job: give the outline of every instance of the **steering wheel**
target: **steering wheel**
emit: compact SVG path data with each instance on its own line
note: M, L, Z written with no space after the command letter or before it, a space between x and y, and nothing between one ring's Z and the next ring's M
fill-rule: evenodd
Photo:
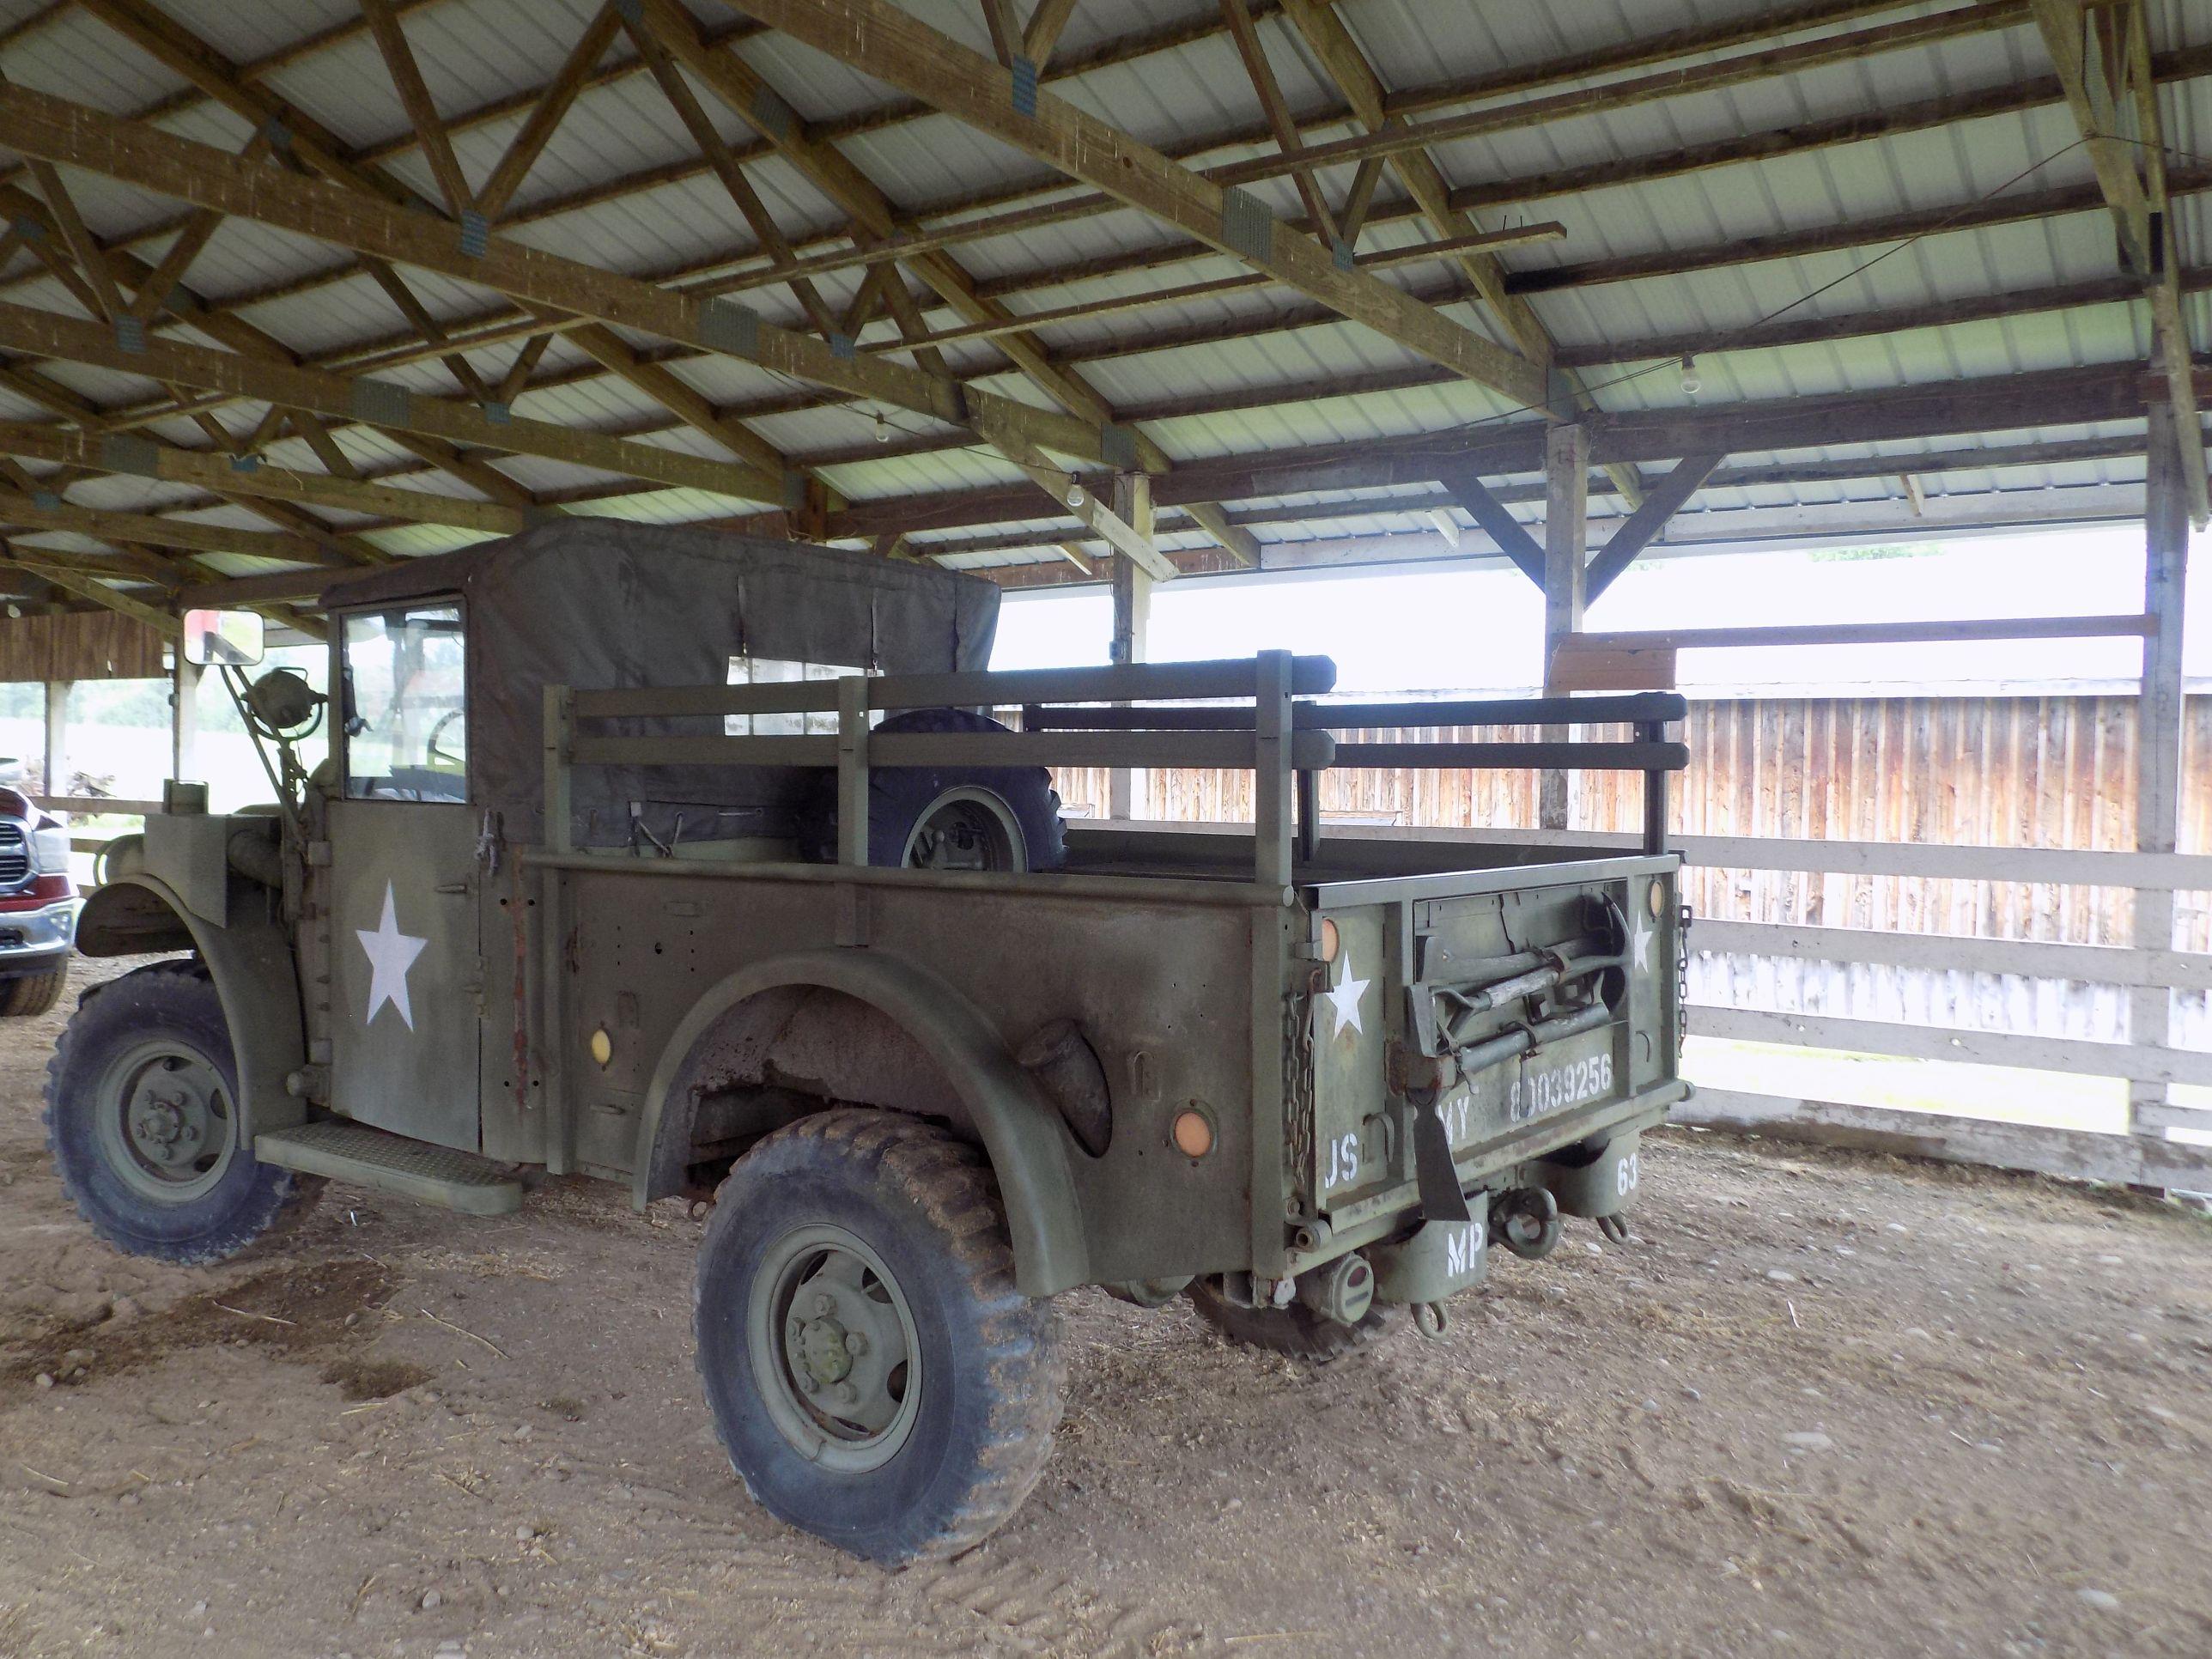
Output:
M464 757L443 750L439 741L449 726L464 717L465 710L456 708L447 712L434 723L425 740L425 758L434 765L442 762L458 771L465 766Z

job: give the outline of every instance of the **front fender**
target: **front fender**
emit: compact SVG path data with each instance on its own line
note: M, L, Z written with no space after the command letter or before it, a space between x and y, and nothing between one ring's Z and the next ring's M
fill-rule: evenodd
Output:
M206 963L216 988L229 1029L238 1069L244 1146L264 1131L295 1126L304 1121L305 1103L286 1088L288 1077L306 1064L306 1047L297 971L290 940L282 926L261 914L266 905L240 899L228 905L229 925L217 925L188 910L173 888L141 870L117 875L87 898L78 921L77 949L87 957L110 957L191 949Z
M641 1209L649 1200L669 1102L696 1054L725 1016L762 993L791 988L826 988L869 1005L896 1023L927 1052L963 1103L988 1153L1007 1211L1019 1288L1030 1297L1047 1296L1088 1281L1087 1251L1061 1115L1013 1060L978 1009L945 981L908 963L866 949L843 948L791 954L754 964L724 979L702 995L673 1035L653 1075L640 1127L633 1199Z

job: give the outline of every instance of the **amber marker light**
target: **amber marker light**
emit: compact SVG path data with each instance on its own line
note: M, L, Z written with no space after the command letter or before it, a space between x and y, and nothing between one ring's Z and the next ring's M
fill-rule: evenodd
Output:
M613 1042L609 1032L603 1027L593 1030L589 1042L590 1053L595 1062L603 1068L610 1064L613 1053Z
M1211 1152L1214 1140L1214 1128L1206 1113L1194 1108L1184 1109L1176 1115L1172 1127L1172 1138L1177 1151L1194 1159L1201 1158Z
M1338 956L1340 947L1340 939L1337 924L1331 919L1325 918L1322 921L1320 933L1320 956L1323 963L1333 963Z

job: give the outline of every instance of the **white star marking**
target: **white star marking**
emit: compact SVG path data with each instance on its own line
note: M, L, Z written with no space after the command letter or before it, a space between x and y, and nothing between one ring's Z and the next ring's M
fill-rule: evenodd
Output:
M1347 1028L1364 1033L1359 1004L1364 992L1371 981L1353 977L1348 950L1344 955L1341 972L1337 984L1323 996L1323 1000L1330 1005L1335 1018L1334 1036L1340 1036Z
M1649 957L1650 948L1655 932L1639 916L1635 924L1632 936L1632 945L1635 963L1638 971L1646 973L1650 972Z
M402 934L396 921L396 900L392 884L388 880L380 924L377 930L355 930L372 967L372 980L365 1024L372 1022L386 1003L391 1003L410 1030L414 1030L407 977L411 964L427 946L428 939Z

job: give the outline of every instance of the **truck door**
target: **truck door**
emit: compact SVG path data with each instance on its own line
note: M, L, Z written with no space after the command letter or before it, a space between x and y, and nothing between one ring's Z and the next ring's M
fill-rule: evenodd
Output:
M329 810L330 863L319 872L330 908L331 1100L336 1109L366 1123L454 1148L478 1149L479 963L476 831L468 797L465 659L462 607L457 599L431 599L339 615L341 757L345 788Z

